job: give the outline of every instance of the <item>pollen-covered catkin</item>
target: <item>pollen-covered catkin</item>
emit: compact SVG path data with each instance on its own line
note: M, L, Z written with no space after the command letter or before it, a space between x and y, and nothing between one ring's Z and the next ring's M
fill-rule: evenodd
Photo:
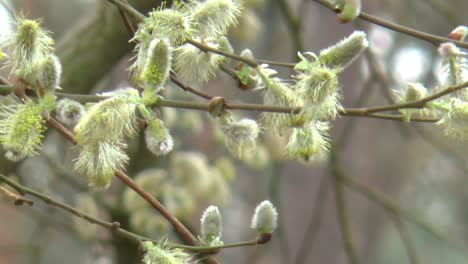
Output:
M452 99L449 112L437 123L440 126L444 129L444 134L448 137L461 141L466 141L468 138L468 102L462 101L458 99Z
M25 157L37 155L42 143L43 133L45 130L44 121L42 115L42 108L37 104L31 101L23 102L19 101L16 97L11 96L9 101L0 106L0 141L7 153L7 157L15 161Z
M150 43L148 49L148 53L146 57L146 61L143 68L141 75L139 78L141 82L145 87L147 89L151 89L156 92L161 89L163 89L163 86L167 79L168 79L172 61L172 47L167 39L153 39Z
M52 51L54 42L50 36L49 32L40 27L41 21L37 20L28 20L18 16L14 21L15 28L15 32L7 37L2 46L7 47L10 51L11 57L10 55L9 62L13 73L31 84L35 84L41 64Z
M233 25L237 23L237 19L241 12L242 8L242 4L240 0L207 0L203 1L195 2L191 8L193 23L193 27L195 30L197 35L204 38L211 37L216 37L225 34L229 26Z
M190 260L190 255L184 252L180 249L172 249L166 246L164 242L162 241L157 244L152 244L154 243L148 241L143 243L143 248L145 252L143 259L143 264L188 264Z

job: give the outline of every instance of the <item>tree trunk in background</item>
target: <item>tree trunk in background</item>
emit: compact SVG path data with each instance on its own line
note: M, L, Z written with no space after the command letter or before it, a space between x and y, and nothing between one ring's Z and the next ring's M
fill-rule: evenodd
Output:
M57 49L57 53L61 60L63 68L63 72L62 87L69 93L85 93L91 90L98 81L105 76L120 59L132 49L132 44L128 42L129 36L123 24L122 20L116 7L102 0L95 13L91 18L88 17L83 20L74 28L70 29L66 35L59 43ZM157 1L140 0L135 1L130 1L132 5L142 12L145 13L153 7L158 5Z

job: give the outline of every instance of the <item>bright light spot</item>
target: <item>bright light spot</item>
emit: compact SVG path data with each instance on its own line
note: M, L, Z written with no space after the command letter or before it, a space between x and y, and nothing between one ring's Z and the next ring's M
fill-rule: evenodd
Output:
M391 31L378 26L372 26L369 31L368 35L369 35L370 48L375 55L380 56L385 56L388 54L392 47L394 42L393 32Z
M393 78L397 81L404 84L408 82L415 82L419 81L427 74L430 69L431 60L430 58L430 54L422 48L414 46L407 46L399 49L393 58L392 69Z
M4 39L3 38L12 32L12 30L10 22L10 16L9 12L5 9L3 5L0 5L0 38Z

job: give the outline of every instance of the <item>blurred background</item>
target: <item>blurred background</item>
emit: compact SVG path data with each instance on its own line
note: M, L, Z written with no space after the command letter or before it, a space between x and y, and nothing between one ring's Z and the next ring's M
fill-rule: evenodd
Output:
M224 229L223 240L227 243L253 239L256 233L248 228L256 205L267 198L277 206L280 214L280 226L270 243L260 246L222 250L218 258L224 263L348 263L337 218L332 169L338 166L345 177L356 180L365 185L345 185L345 195L352 236L360 263L467 263L468 214L467 203L468 169L467 146L444 138L440 128L431 123L407 123L357 117L342 117L332 122L332 139L336 147L338 161L332 164L328 156L324 155L306 162L286 160L281 154L285 139L263 133L257 152L240 160L230 155L224 146L222 135L206 113L183 110L161 109L161 115L175 137L176 151L160 160L147 151L141 136L130 141L128 151L131 159L125 171L143 188L159 198L172 212L198 234L200 215L209 204L222 207ZM228 34L236 53L250 47L256 58L290 62L297 61L296 50L318 52L342 39L357 29L366 31L370 42L370 49L340 76L345 108L389 104L396 100L394 93L409 82L420 82L429 87L436 87L441 64L435 45L361 21L350 24L339 24L333 12L310 0L269 1L265 0L245 0L246 7L237 27ZM44 27L51 31L64 69L62 87L68 93L95 93L128 86L128 69L132 46L116 8L105 1L89 0L11 0L6 2L29 18L42 18ZM13 207L10 202L0 200L0 263L138 263L139 252L134 244L38 200L33 207ZM15 178L23 184L109 221L119 221L123 227L156 239L166 236L172 241L178 240L164 220L115 179L109 190L98 191L88 188L86 179L73 172L73 160L76 154L69 143L49 129L41 155L15 164L0 156L0 172ZM363 1L363 11L387 20L436 35L446 36L456 27L467 23L468 2L461 0ZM226 74L219 72L214 80L199 88L212 95L222 96L233 102L263 102L259 93L241 90ZM165 97L187 100L200 100L169 83ZM0 38L11 33L10 14L4 9L0 9ZM299 37L292 34L285 16L285 5L300 23ZM130 2L139 10L145 13L158 5L157 1L135 0ZM277 68L281 77L288 79L292 73L289 69ZM234 112L237 116L259 117L249 112ZM376 193L379 198L369 199L369 192ZM3 71L1 76L8 77L8 71Z

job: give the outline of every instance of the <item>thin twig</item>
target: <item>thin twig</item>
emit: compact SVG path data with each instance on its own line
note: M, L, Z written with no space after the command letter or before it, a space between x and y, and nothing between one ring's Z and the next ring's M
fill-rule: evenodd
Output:
M318 193L314 203L312 211L312 215L303 239L300 245L295 262L295 264L299 264L306 263L308 257L312 251L314 245L317 237L318 231L321 225L323 217L323 211L328 190L328 178L325 174L321 177L318 189Z
M274 162L272 166L273 170L270 180L270 194L272 201L277 207L280 213L284 207L283 208L281 201L281 180L283 169L283 164L279 162ZM287 236L287 232L286 227L289 226L285 223L284 214L279 214L278 226L275 232L279 240L280 252L281 258L283 263L290 263L290 249L288 240Z
M145 16L135 9L130 5L120 0L106 0L109 2L117 6L117 7L125 12L134 18L137 22L141 22L145 17Z
M370 118L400 121L406 121L405 117L402 115L379 114L374 112L407 108L420 108L421 101L426 99L415 101L402 104L364 108L346 108L337 112L342 116L349 116L366 117ZM301 112L302 108L300 107L293 107L269 105L238 103L230 103L226 102L226 109L237 110L242 110L262 112L270 112L290 114L297 114ZM176 108L197 110L204 111L209 111L209 103L169 100L161 99L156 102L154 106ZM56 95L60 97L72 99L82 103L93 102L97 102L109 98L105 96L59 93L57 91ZM411 117L409 121L416 122L436 122L440 120L440 118L421 117ZM438 94L444 95L468 86L466 82L463 87L459 86L450 87ZM203 97L210 98L211 96L203 93ZM7 94L12 92L13 87L10 87ZM191 92L195 93L196 89L192 88ZM201 97L202 93L203 92L197 91ZM191 86L183 85L187 88Z
M121 228L119 223L115 222L113 223L104 221L92 216L85 213L67 204L58 201L46 195L36 191L28 188L20 184L13 181L4 175L0 174L0 181L3 182L16 189L21 189L25 193L33 196L41 200L50 205L57 207L66 211L76 216L84 219L91 223L101 226L119 234L129 239L137 242L149 240L149 239L135 234Z
M185 91L189 92L202 98L210 100L214 97L201 91L191 86L185 84L176 78L175 74L171 73L170 76L171 81L174 82L174 83Z
M406 250L406 252L410 261L410 264L417 264L421 263L419 259L420 259L414 244L414 242L411 236L411 234L406 225L398 215L393 215L393 213L390 217L393 221L399 234L402 241Z
M80 211L72 206L59 201L47 195L24 186L11 180L2 174L0 174L0 182L3 182L15 189L19 189L26 194L28 194L37 198L52 206L59 208L68 212L77 217L82 218L93 224L95 224L105 228L137 243L146 241L150 241L158 244L160 241L141 236L121 228L119 222L108 222ZM178 248L185 249L196 252L211 252L219 249L240 247L245 246L251 246L268 243L269 239L268 236L259 236L257 239L251 240L217 246L191 246L168 243L169 246L173 248ZM31 201L26 199L24 200Z
M339 158L337 152L338 150L333 147L330 151L330 169L334 180L335 198L337 213L338 220L340 227L345 250L348 257L349 263L354 264L359 264L356 252L354 246L354 242L352 237L350 223L347 211L346 204L345 192L343 182L343 174L339 164Z
M392 30L398 32L423 40L435 45L438 45L445 42L451 42L462 48L468 48L468 42L457 41L424 32L410 28L394 23L385 20L371 15L363 12L361 12L358 17L359 18L370 23L378 25ZM312 0L331 10L336 13L342 12L334 6L331 2L323 0Z

